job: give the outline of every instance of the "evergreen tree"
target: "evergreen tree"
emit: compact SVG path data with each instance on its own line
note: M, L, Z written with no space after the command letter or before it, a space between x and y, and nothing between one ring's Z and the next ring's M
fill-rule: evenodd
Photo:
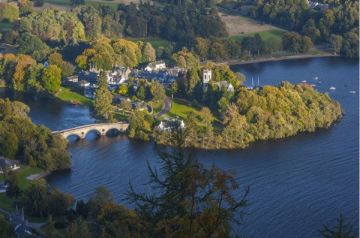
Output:
M161 166L160 174L149 166L150 179L148 183L156 192L152 194L142 193L136 192L130 183L129 191L127 195L127 200L135 205L135 210L147 226L147 230L151 237L230 237L230 222L234 221L240 223L243 213L243 209L247 204L246 197L248 193L248 188L244 193L242 199L236 199L232 194L233 190L239 189L239 185L231 175L215 167L206 170L199 162L192 158L191 154L186 155L183 149L185 144L185 137L182 129L178 129L172 135L171 139L176 146L171 154L165 151L159 151Z
M112 118L111 110L112 108L112 104L111 106L112 100L112 95L110 91L108 90L106 74L105 72L101 72L98 81L98 87L96 90L94 105L94 109L97 116L104 119L109 120Z

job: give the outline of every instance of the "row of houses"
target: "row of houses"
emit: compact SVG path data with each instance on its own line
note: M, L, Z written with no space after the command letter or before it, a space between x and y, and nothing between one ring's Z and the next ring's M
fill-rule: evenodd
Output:
M140 69L131 69L128 67L114 66L113 69L106 72L107 82L110 90L117 89L122 84L127 82L131 76L134 79L144 79L148 81L157 81L166 87L168 87L180 77L186 74L186 70L178 67L169 68L168 69L164 61L157 61L148 64L144 67ZM86 97L90 98L94 98L95 94L97 80L101 71L93 67L89 68L91 69L81 71L76 75L68 77L63 80L63 85L77 88L81 90ZM208 85L213 79L212 70L208 69L203 69L202 74L202 82L205 91L207 89ZM234 87L230 82L225 81L213 82L220 88L226 88L227 91L234 92Z

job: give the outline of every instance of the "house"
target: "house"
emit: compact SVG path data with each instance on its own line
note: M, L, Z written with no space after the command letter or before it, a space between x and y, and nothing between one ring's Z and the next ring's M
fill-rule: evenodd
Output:
M86 88L90 86L90 82L89 82L86 80L82 80L78 82L78 86L82 88Z
M83 80L89 82L91 84L95 84L97 83L98 75L99 77L99 72L94 71L96 70L91 70L89 71L80 71L78 75L78 81L82 81Z
M212 71L209 69L203 69L202 72L202 81L204 86L206 86L212 79Z
M129 67L123 67L117 66L112 69L112 70L107 72L107 81L109 85L118 85L127 81L131 72L131 71Z
M183 129L185 128L185 124L183 120L173 119L169 119L171 120L162 120L158 126L157 128L161 131L165 131L170 132L174 129L181 128L179 129Z
M3 173L5 169L6 170L10 170L14 171L20 169L20 165L19 167L18 164L14 161L6 158L2 156L0 156L0 173Z
M77 75L72 76L66 77L62 79L62 84L65 86L69 86L76 87L78 83L79 80Z
M151 72L156 71L158 71L166 69L166 65L164 61L155 61L150 63L145 67L145 71Z
M155 71L137 70L133 70L131 74L131 76L137 79L145 79L149 81L157 81L165 86L170 86L172 82L176 81L179 76L185 72L185 70L181 68L175 67L171 68L160 71Z
M329 9L330 5L328 4L321 3L314 1L308 1L308 8L314 9L318 9L322 11L324 11L328 9Z
M229 82L225 81L222 81L214 83L221 89L221 88L225 88L227 91L228 92L234 92L234 88L232 84Z

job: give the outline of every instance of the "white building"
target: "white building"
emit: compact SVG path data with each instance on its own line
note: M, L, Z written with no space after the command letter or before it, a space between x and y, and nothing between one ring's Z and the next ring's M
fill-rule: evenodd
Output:
M202 74L202 81L204 85L208 84L212 79L212 71L209 69L203 69Z
M164 61L155 61L150 63L145 67L145 71L151 72L156 71L158 71L166 69L166 65Z
M165 131L170 132L174 129L179 128L179 129L183 129L185 128L185 124L183 120L172 119L170 120L162 120L159 125L158 128L160 131Z

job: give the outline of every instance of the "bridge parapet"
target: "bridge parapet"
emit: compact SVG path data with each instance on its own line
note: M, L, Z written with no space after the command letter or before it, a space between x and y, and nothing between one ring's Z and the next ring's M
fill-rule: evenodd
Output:
M105 135L111 130L116 130L119 132L124 132L128 129L129 125L128 123L124 122L119 122L115 123L102 123L85 125L67 129L59 131L53 131L53 134L59 134L63 136L64 138L68 138L71 135L75 135L81 139L85 138L87 133L91 131L95 131L100 135Z

